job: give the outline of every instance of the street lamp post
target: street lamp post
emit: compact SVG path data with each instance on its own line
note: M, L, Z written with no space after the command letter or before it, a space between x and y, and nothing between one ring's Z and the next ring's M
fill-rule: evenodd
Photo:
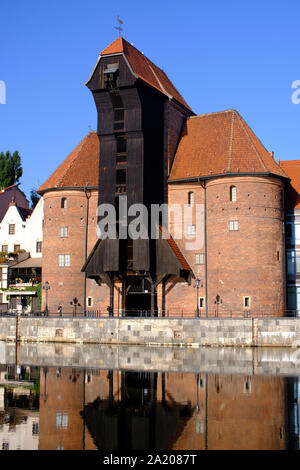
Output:
M76 313L77 307L78 305L78 307L82 305L79 303L77 298L76 297L70 302L70 306L71 305L74 307L73 312L73 316L76 317Z
M48 281L46 281L43 287L44 291L45 289L46 297L46 302L45 311L45 315L48 316L48 290L50 289L50 285Z
M199 317L199 289L201 280L197 278L195 281L195 285L194 283L193 287L196 288L197 302L197 306L196 310L197 314L196 312L197 317Z

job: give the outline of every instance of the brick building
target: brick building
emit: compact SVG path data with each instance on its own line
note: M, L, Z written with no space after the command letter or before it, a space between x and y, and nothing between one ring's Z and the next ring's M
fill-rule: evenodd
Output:
M102 52L86 85L93 93L98 114L98 130L88 134L39 190L45 204L44 227L43 280L50 283L47 302L52 314L61 303L64 312L69 312L74 298L80 303L79 312L90 308L114 315L141 315L151 311L160 316L179 314L184 316L207 315L217 316L274 314L283 315L286 308L285 279L284 195L290 179L235 109L197 117L163 71L120 36ZM122 224L118 210L120 202L125 196L128 209L138 203L144 205L150 213L153 204L172 206L167 222L161 217L159 221L159 238L121 239ZM112 204L117 210L116 239L98 239L96 233L97 224L102 220L96 213L98 204ZM127 219L126 231L132 219Z
M291 312L296 312L297 316L299 315L300 307L300 160L291 160L287 161L283 161L279 164L286 173L287 173L291 180L288 190L286 202L286 223L285 227L286 237L286 249L287 277L286 287L287 291L287 310Z
M42 285L48 282L50 287L47 293L47 306L50 313L57 313L58 306L62 305L62 313L70 313L76 307L69 302L74 303L73 299L78 299L77 312L82 314L85 296L87 306L94 309L99 309L105 301L106 294L105 289L100 289L98 284L92 280L85 280L85 275L81 271L85 258L96 242L96 215L98 196L98 179L99 141L96 132L90 132L39 189L39 193L44 197L44 229ZM46 296L44 291L42 309L46 309Z

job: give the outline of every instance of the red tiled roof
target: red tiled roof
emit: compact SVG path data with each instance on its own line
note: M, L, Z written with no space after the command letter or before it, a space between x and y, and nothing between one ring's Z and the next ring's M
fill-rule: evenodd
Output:
M173 98L186 108L192 112L191 109L164 72L133 46L122 37L118 37L115 41L102 51L100 55L103 56L114 54L124 54L128 61L134 73L142 80L166 95L171 99Z
M76 147L56 170L52 174L38 190L38 192L48 190L53 188L93 186L98 186L99 170L99 155L100 149L99 140L96 132L90 132Z
M168 231L163 226L159 226L159 228L164 238L167 242L178 260L183 270L192 271L192 270L175 241Z
M293 209L300 209L300 160L288 160L286 161L281 161L280 166L287 174L291 179L287 194L287 207L292 210Z
M288 178L286 174L275 161L236 110L229 110L215 113L189 117L186 122L174 160L170 174L169 181L230 173L269 173Z

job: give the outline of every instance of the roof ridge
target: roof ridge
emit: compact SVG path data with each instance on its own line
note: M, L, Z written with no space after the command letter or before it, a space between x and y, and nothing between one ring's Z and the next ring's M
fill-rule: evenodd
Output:
M78 158L79 154L86 142L86 140L90 133L89 133L82 139L81 144L80 143L77 147L77 151L70 163L68 167L65 170L63 174L59 180L58 181L56 186L60 186L58 185L61 184L66 174L70 169L73 165L77 158Z
M115 54L124 53L124 40L126 44L127 43L129 43L123 37L119 36L114 40L104 49L100 52L100 56L105 55L111 55ZM103 52L109 48L115 43L118 41L121 42L122 46L122 50L121 52L111 53L110 52L106 53L103 54Z
M243 130L251 146L255 152L259 160L261 165L267 173L268 171L268 170L263 160L252 139L251 138L248 133L245 124L247 123L244 123L242 118L237 111L235 111ZM253 132L251 128L249 127L251 130ZM263 145L262 142L261 144Z
M233 136L234 120L235 114L236 113L232 112L231 125L230 135L229 150L228 168L228 170L226 171L230 172L231 168L232 153L233 141Z
M238 112L234 109L230 109L228 110L218 111L214 112L201 114L192 116L189 116L188 119L193 118L193 119L196 118L210 116L220 114L234 112Z
M157 75L153 69L152 65L149 62L149 67L151 70L162 91L165 95L166 95L171 99L173 96L169 94L163 86Z

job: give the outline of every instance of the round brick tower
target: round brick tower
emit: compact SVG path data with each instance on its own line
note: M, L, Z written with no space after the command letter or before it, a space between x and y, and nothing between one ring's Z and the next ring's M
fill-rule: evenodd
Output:
M283 315L285 308L285 255L284 218L283 198L284 182L278 178L251 176L238 176L214 179L207 181L206 189L207 237L207 266L208 310L218 315L242 313L246 315L253 313L257 315L264 314Z
M194 233L203 231L205 243L195 250L185 250L186 239L177 242L192 269L194 280L183 288L175 285L170 293L168 301L172 309L181 298L183 291L187 301L183 303L184 314L196 313L197 300L193 284L198 278L198 314L213 316L258 316L263 315L278 316L283 315L286 307L285 292L285 246L284 223L284 194L289 178L276 162L235 109L222 112L192 117L187 120L174 160L169 179L169 203L187 204L192 199L195 212L197 208L197 201L204 207L205 219L200 228L194 221Z
M86 257L94 246L97 239L96 235L98 196L98 180L99 140L96 132L90 132L71 153L40 188L38 192L44 196L44 209L42 281L44 287L47 281L50 287L47 291L47 300L45 287L42 293L42 309L46 310L46 300L49 313L56 315L58 307L62 305L62 315L74 313L74 304L73 299L77 298L78 302L75 313L81 314L85 303L89 310L104 310L108 304L108 293L105 287L101 287L92 279L87 279L85 284L85 275L81 270L85 262Z

